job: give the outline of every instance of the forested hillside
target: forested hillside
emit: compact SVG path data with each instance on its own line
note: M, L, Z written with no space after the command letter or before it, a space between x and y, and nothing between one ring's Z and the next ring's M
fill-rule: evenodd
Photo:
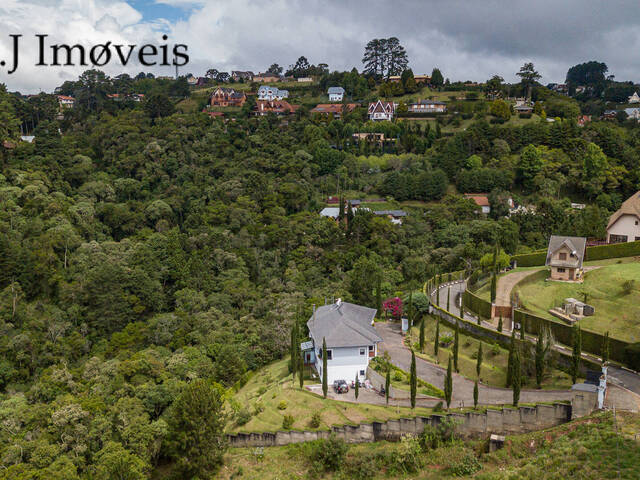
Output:
M189 403L205 397L218 410L226 389L243 380L245 374L287 354L292 323L304 325L314 305L334 296L376 308L377 300L407 292L435 273L476 267L497 242L507 254L542 248L550 233L602 237L608 217L640 184L640 129L635 122L594 122L580 129L572 116L512 126L480 120L446 135L437 127L406 121L370 125L362 107L340 120L319 119L301 113L284 122L276 117L251 118L246 111L225 122L201 113L172 113L174 104L190 93L152 85L148 99L140 105L114 106L93 101L88 88L86 105L60 119L43 104L33 143L19 142L19 127L27 102L0 90L0 249L0 451L0 479L149 478L157 465L176 462L187 471L221 462L209 456L207 443L186 450L180 436L187 424L214 421ZM344 225L318 215L328 195L356 198L380 197L410 213L401 226L366 211L350 212ZM353 142L352 133L384 128L398 139L383 149ZM466 192L490 192L491 217L479 216L476 205L460 195ZM508 217L507 196L530 208ZM585 210L571 209L572 200L587 203ZM219 386L205 386L196 379L214 380Z

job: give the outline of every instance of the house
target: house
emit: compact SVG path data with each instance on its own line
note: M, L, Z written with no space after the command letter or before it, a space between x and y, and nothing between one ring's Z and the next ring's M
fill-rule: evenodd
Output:
M637 121L640 121L640 108L627 108L623 110L627 115L628 120L629 119L633 119Z
M217 106L222 107L242 107L246 101L247 98L245 93L237 91L231 88L218 87L212 94L210 97L209 104L213 107Z
M381 210L379 211L373 211L374 215L380 216L384 216L388 217L393 224L400 225L402 224L403 220L407 215L407 212L400 210Z
M610 218L607 227L607 239L608 243L619 243L635 241L640 241L640 190L634 194L621 205L620 209L613 214Z
M75 101L74 97L62 95L57 95L57 97L60 108L72 108L74 105Z
M231 74L231 78L232 78L234 82L244 81L245 82L251 82L253 79L254 75L252 71L232 71Z
M631 104L636 103L640 103L640 97L636 91L632 95L628 97L628 101L627 103Z
M284 100L257 100L253 112L254 115L259 116L264 116L272 113L276 115L288 115L293 113L297 110L299 106L294 106L290 104Z
M193 76L194 75L189 75L187 78L187 83L191 86L196 86L198 82L198 78Z
M345 91L342 87L329 87L328 90L329 101L332 102L340 102L342 101L344 97Z
M519 114L529 114L533 113L533 107L529 105L524 104L522 105L518 105L514 107L514 111Z
M301 77L297 79L298 84L299 83L309 83L313 82L313 78L311 77Z
M586 246L586 238L582 237L573 237L552 235L550 238L545 265L551 267L551 280L570 281L582 281L583 277L583 263Z
M607 120L616 119L617 113L618 113L617 110L605 110L602 118Z
M343 112L346 108L346 114L351 112L359 105L353 103L344 105L337 103L332 104L319 104L310 111L311 114L315 114L332 115L335 119L341 118Z
M352 134L352 137L356 143L361 141L365 141L369 143L375 143L381 145L383 145L384 142L393 139L385 139L384 133L359 132Z
M444 102L429 100L418 100L418 102L414 103L408 105L408 111L414 113L445 113L447 109L446 110L446 105Z
M469 194L464 194L464 198L474 201L476 205L481 208L481 213L485 214L489 214L491 209L490 208L490 204L488 198L486 194L481 194L467 193Z
M268 86L261 86L258 90L258 100L283 100L284 98L288 98L289 94L288 90L281 90L276 87Z
M279 75L268 73L258 73L260 74L253 76L253 81L262 83L273 82L277 82L281 81L281 79Z
M339 207L325 207L320 211L320 215L324 217L332 218L333 220L337 219L339 215L340 209Z
M577 120L577 125L580 127L584 127L586 123L592 122L591 121L591 115L580 115Z
M397 105L392 102L384 102L380 100L376 102L369 104L368 113L369 119L373 121L379 121L386 120L390 121L393 119Z
M327 383L331 384L336 380L344 380L348 382L357 377L364 382L369 361L377 355L377 346L382 340L374 328L375 309L345 302L338 299L336 303L315 308L311 317L307 323L316 358L315 367L321 379L326 375ZM323 339L326 344L327 362L327 372L322 371L323 361L322 354Z
M419 83L429 83L431 79L431 75L414 75L414 80L416 84ZM389 82L395 83L399 83L401 80L401 76L399 75L394 75L389 77Z

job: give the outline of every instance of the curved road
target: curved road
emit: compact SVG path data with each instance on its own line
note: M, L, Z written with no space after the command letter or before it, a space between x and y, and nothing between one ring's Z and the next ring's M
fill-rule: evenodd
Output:
M380 350L388 352L394 365L408 372L410 369L411 355L410 351L403 343L400 324L386 323L378 322L375 328L384 342L378 346ZM473 396L474 382L454 372L453 378L452 407L467 406L473 406ZM570 390L522 390L520 396L520 403L549 402L563 400L569 400L574 396ZM418 377L443 390L446 373L446 369L416 357L416 368ZM513 398L511 389L491 387L479 383L479 404L511 404Z

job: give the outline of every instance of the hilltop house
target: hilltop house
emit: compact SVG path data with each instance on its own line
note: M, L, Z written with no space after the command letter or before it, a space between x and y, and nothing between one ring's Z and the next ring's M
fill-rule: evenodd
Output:
M276 87L268 86L261 86L258 90L258 100L270 100L268 101L277 100L283 100L284 98L288 98L289 94L288 90L281 90Z
M299 106L295 106L290 104L284 100L257 100L253 113L256 116L264 116L272 113L276 115L287 115L291 114L295 112Z
M247 82L251 82L253 79L254 75L252 71L232 71L231 73L231 77L233 81L238 82L241 80Z
M311 115L312 114L334 115L332 116L337 119L341 118L344 108L347 114L351 112L359 105L353 103L345 104L345 105L338 103L334 103L332 104L319 104L310 111Z
M408 111L414 113L446 113L446 105L444 102L429 100L418 100L418 102L414 103L408 105Z
M247 97L243 92L239 92L231 88L218 87L212 94L209 102L212 107L218 106L221 107L240 107L244 105Z
M329 101L332 102L340 102L342 101L344 97L345 91L342 87L329 87L328 91Z
M624 111L627 115L628 120L629 119L633 119L637 121L640 121L640 108L635 107L637 108L628 108L624 109Z
M607 227L607 243L619 243L635 241L640 241L640 191L638 191L623 203L618 211L615 212L610 218Z
M384 102L380 100L376 102L369 104L368 113L369 119L373 121L379 121L386 120L391 121L394 116L396 108L396 104L392 102Z
M629 104L636 103L640 103L640 97L637 92L635 92L630 96L628 98L628 102Z
M74 106L75 102L75 98L70 96L61 95L57 95L57 97L60 108L71 108Z
M586 238L582 237L557 236L553 235L550 238L545 265L551 267L551 280L572 281L582 281L583 275L583 263L586 245Z
M325 374L329 385L336 380L352 381L357 375L361 382L365 380L367 367L371 358L377 356L377 344L383 340L377 333L374 327L375 309L345 302L338 299L335 304L327 305L315 308L311 317L307 323L314 349L315 357L315 367L322 379ZM323 339L327 349L327 372L322 371L323 360L322 351Z
M273 82L277 82L281 81L281 79L279 75L268 73L259 73L253 77L253 81L262 83Z
M491 210L489 200L487 194L466 193L468 194L464 194L464 198L467 199L472 200L475 204L481 208L481 213L485 214L489 214Z

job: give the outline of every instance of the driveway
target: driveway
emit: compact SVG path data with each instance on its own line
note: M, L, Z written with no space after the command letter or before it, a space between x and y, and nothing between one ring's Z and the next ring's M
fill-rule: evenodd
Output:
M375 327L384 342L379 345L379 351L387 351L393 364L405 371L410 371L411 352L403 343L400 324L386 323L379 322ZM467 406L473 406L473 396L474 382L454 372L453 378L452 407ZM569 400L574 396L570 390L521 390L520 403L528 403L549 402L563 400ZM443 390L446 373L446 369L417 357L416 358L416 369L419 378ZM479 383L479 404L511 404L513 398L511 389L487 386Z
M496 288L496 306L511 306L511 293L516 284L528 276L533 274L541 270L541 268L528 270L510 273L499 277L498 276Z

